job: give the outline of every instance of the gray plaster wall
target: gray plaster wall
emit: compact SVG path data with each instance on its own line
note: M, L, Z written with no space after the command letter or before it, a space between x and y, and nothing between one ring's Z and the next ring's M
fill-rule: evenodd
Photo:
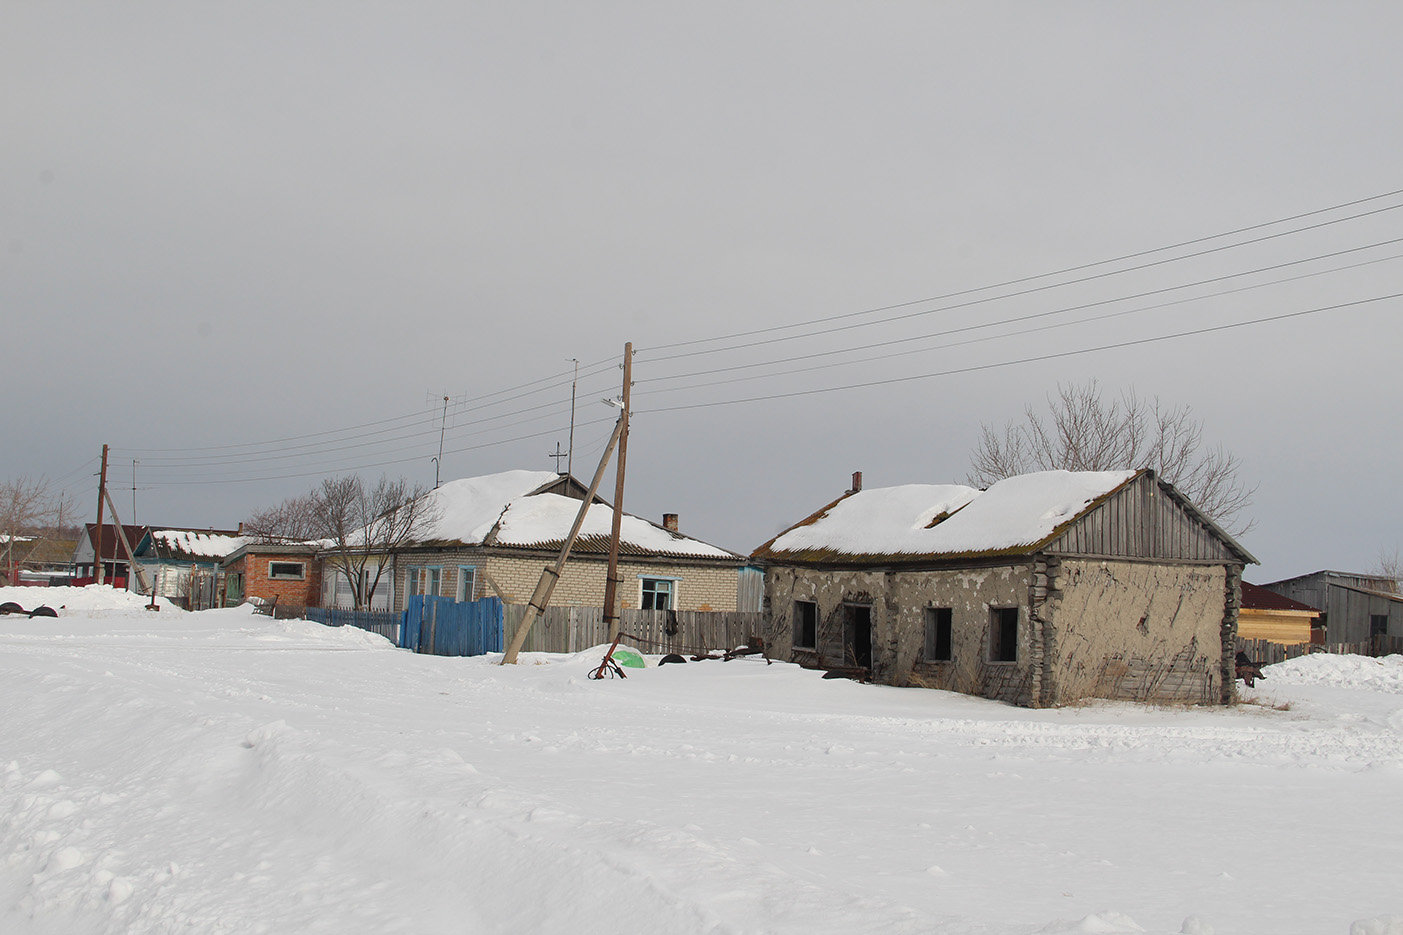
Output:
M1052 588L1040 615L1050 624L1051 635L1045 648L1049 663L1043 691L1044 704L1066 704L1090 697L1163 703L1219 703L1223 692L1222 655L1225 597L1230 584L1227 567L1063 559L1052 577Z
M976 694L1024 705L1038 704L1037 685L1041 656L1037 629L1030 624L1029 599L1034 567L1030 562L976 568L914 571L835 570L772 566L766 573L767 636L774 656L810 666L832 668L844 666L844 629L850 605L871 607L873 680L888 684L922 686ZM1017 661L997 664L988 660L992 607L1019 609ZM952 659L947 662L924 662L927 608L950 608L952 623ZM818 613L818 646L812 650L794 646L794 603L799 600L816 602Z

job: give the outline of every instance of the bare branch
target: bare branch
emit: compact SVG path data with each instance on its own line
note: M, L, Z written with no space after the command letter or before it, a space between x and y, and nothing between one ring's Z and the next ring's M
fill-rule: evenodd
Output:
M1187 405L1168 406L1157 398L1147 404L1131 388L1114 400L1106 400L1098 383L1093 379L1083 384L1059 384L1056 395L1048 395L1046 415L1027 406L1023 420L1010 422L1000 431L983 424L980 441L972 453L969 482L982 487L1015 474L1058 469L1088 471L1151 468L1185 494L1195 505L1235 536L1247 532L1254 524L1243 516L1256 489L1240 480L1240 460L1220 446L1205 448L1202 424Z

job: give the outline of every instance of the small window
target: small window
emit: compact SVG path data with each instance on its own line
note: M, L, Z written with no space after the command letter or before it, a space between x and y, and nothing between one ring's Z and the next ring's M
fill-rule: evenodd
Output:
M441 596L442 568L434 566L426 568L426 582L424 592L426 596Z
M475 566L458 566L458 577L457 600L461 602L474 600L475 590Z
M673 609L673 602L675 583L674 579L656 578L641 578L641 608L647 610L666 610Z
M947 662L952 660L952 608L926 608L924 660L928 662Z
M1018 608L990 608L989 661L996 663L1010 663L1017 662Z
M798 648L817 649L817 604L812 601L795 601L794 606L793 636L794 646Z
M421 594L420 587L419 567L410 566L405 569L405 581L406 585L405 590L406 596L411 597Z
M1389 619L1388 615L1381 615L1375 614L1370 616L1370 637L1386 636L1388 633L1388 625Z
M269 579L284 579L301 580L305 578L305 564L300 562L290 562L270 561L268 575Z

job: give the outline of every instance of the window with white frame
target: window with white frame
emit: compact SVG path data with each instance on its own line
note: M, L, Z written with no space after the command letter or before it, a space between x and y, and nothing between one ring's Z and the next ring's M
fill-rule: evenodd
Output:
M420 587L419 568L414 566L409 566L404 569L405 583L405 592L407 598L421 594Z
M426 579L424 592L426 596L441 596L442 572L442 568L437 566L431 566L426 568Z
M474 566L458 566L458 580L456 600L460 602L473 601L475 596L475 586L476 570Z
M675 609L677 579L670 578L640 577L640 608L647 610L668 610Z
M268 579L299 580L305 579L305 563L301 562L281 561L269 561Z

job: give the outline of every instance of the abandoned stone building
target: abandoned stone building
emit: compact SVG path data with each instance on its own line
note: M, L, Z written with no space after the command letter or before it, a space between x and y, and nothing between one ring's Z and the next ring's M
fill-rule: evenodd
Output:
M756 550L751 558L764 565L767 632L773 656L809 666L865 676L882 683L947 689L1029 706L1048 706L1095 698L1157 702L1228 703L1235 693L1232 665L1242 569L1256 559L1152 470L1107 472L1047 472L1008 478L982 491L959 485L912 485L862 491L860 473L848 492Z

